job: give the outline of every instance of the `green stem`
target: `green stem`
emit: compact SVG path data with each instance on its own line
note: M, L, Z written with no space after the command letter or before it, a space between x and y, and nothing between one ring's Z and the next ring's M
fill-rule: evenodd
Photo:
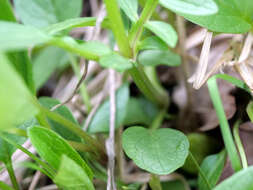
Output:
M19 190L19 186L17 181L13 167L11 159L6 163L4 163L8 172L8 173L10 177L10 179L15 190Z
M253 101L250 101L250 102L247 107L246 109L249 119L250 117L251 122L253 122Z
M225 145L227 151L231 162L232 168L235 170L233 171L238 171L242 168L239 156L238 155L236 148L230 129L224 110L220 96L218 87L216 82L216 78L214 77L212 78L210 78L207 83L208 85L209 93L213 103L218 118L220 123L220 127L222 135Z
M155 130L159 128L160 126L161 128L161 125L165 117L166 113L166 109L162 109L158 114L152 123L150 128L151 130Z
M233 130L234 138L239 152L241 159L243 168L246 169L248 166L246 155L244 149L240 138L239 133L240 120L238 120L235 124Z
M152 190L162 190L162 186L161 185L159 176L154 174L151 174L151 178L149 182L149 186L150 186Z
M197 168L199 172L199 174L202 179L206 184L206 185L208 188L208 190L212 190L211 186L202 170L197 161L191 152L189 150L189 157L193 162Z
M83 81L80 87L81 97L82 95L83 101L87 109L88 114L91 111L92 107L90 100L90 97L87 90L86 86ZM72 67L76 76L80 79L81 78L80 69L78 65L77 64L75 57L71 54L68 55L70 55L70 59Z

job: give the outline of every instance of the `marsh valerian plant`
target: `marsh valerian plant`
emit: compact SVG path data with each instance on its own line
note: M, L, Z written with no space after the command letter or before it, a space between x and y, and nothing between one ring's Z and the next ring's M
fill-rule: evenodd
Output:
M93 182L94 178L106 181L107 157L103 141L98 133L103 134L103 139L109 131L110 103L107 99L97 110L86 131L81 126L68 108L55 99L35 96L38 90L48 79L55 69L70 62L77 76L80 68L75 62L80 58L98 62L101 67L113 69L124 74L124 84L116 91L116 117L115 126L116 130L121 130L123 126L129 126L119 137L126 155L140 168L152 174L149 184L153 190L162 188L158 175L165 175L170 174L184 165L186 158L190 159L198 170L199 176L198 183L201 190L239 189L250 190L252 186L252 167L247 167L247 160L238 133L238 126L234 131L234 140L224 111L217 84L215 79L221 78L250 93L253 87L250 52L252 44L253 5L252 0L148 0L144 1L130 0L104 0L103 4L107 14L99 27L113 35L111 42L116 51L100 41L86 41L70 36L70 30L77 28L95 27L99 22L97 17L79 17L82 10L82 0L73 1L63 0L14 0L13 5L7 0L0 0L0 155L0 160L7 169L12 183L12 187L0 181L0 188L5 189L21 189L16 179L11 158L16 149L20 149L34 161L28 167L39 171L47 176L61 189L95 189ZM190 145L187 137L181 131L169 128L161 128L163 121L167 117L170 104L169 94L159 81L155 68L159 65L174 66L180 66L181 61L179 55L175 53L178 37L173 23L166 22L156 13L157 7L165 10L171 15L179 15L194 23L206 28L206 35L196 72L190 80L195 88L199 88L207 81L210 95L220 123L221 131L225 146L225 150L216 155L209 156L204 161L201 166L189 150ZM220 33L248 33L243 46L232 40L231 47L218 63L206 74L208 66L208 55L210 51L212 36ZM236 174L216 186L222 172L227 153ZM245 82L224 74L212 75L226 63L234 68L242 77ZM129 75L144 97L130 97L128 78ZM93 109L85 84L81 85L81 93L88 113ZM116 176L116 183L117 189L130 189L122 176ZM30 140L39 156L34 155L22 146L26 139ZM247 112L252 120L252 102L248 107Z

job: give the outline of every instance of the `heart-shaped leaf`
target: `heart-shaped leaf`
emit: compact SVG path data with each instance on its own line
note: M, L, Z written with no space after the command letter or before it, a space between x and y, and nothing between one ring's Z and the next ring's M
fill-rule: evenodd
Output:
M57 171L59 169L62 155L66 155L70 158L84 170L91 180L93 176L92 170L89 167L77 152L60 136L56 133L51 130L41 127L36 126L28 129L28 136L31 141L32 144L36 149L38 153L43 159L49 163L51 167Z
M177 13L182 13L192 15L208 15L216 13L218 10L217 6L216 5L213 0L159 0L160 4L164 7L169 9Z
M71 1L67 0L55 0L57 1L49 0L14 0L15 9L17 14L20 18L23 23L27 25L32 25L38 27L43 27L63 21L67 19L79 17L82 10L82 0L75 0Z
M155 34L161 39L165 42L167 43L167 45L173 48L175 47L177 42L178 38L177 34L173 27L169 24L164 22L158 21L148 21L145 25L145 27L151 31Z
M163 175L168 174L174 171L183 165L187 156L188 156L189 143L185 135L179 131L167 128L160 129L156 130L149 130L142 127L131 127L124 131L122 140L123 148L126 153L135 163L139 167L148 171L152 173Z
M129 18L132 22L136 22L138 19L138 0L118 0L119 5L120 7Z

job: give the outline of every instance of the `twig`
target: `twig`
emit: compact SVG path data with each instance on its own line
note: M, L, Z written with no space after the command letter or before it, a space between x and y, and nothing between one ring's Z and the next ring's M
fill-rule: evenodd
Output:
M115 159L115 131L116 111L116 95L115 90L116 92L115 77L115 71L111 69L109 69L109 73L110 93L110 128L109 137L106 141L106 147L108 158L108 169L107 171L108 175L107 186L107 190L116 190L115 177L114 178Z
M37 171L33 177L32 181L29 187L29 190L35 190L36 187L42 174L40 171Z

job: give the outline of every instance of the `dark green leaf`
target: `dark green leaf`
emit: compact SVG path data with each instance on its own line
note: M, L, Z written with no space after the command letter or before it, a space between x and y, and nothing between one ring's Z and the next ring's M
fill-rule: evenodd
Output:
M71 0L73 1L65 0L55 0L57 1L51 0L14 0L14 3L17 14L20 18L23 23L27 25L32 25L38 27L43 27L63 21L68 19L73 18L79 17L82 10L82 0Z
M211 155L205 158L201 165L201 168L207 179L212 189L213 188L214 188L218 181L222 173L223 169L225 165L226 158L226 154L225 151L223 151L218 154L212 155ZM199 175L198 180L198 184L199 190L204 190L208 189L208 188L202 178Z
M9 1L10 0L1 0L0 3L0 9L1 7L0 16L0 20L11 21L16 22L16 19L13 13L11 5Z
M160 4L166 8L167 8L177 13L182 13L192 15L208 15L216 13L218 10L217 6L216 5L213 0L159 0Z
M141 52L138 57L138 62L143 65L146 66L156 66L161 65L174 66L178 66L181 64L181 60L180 56L168 50L164 51L165 50L148 50Z
M62 125L54 121L50 120L49 121L53 130L59 134L64 138L67 140L80 142L81 141L80 137L79 137L74 133ZM66 106L62 106L53 111L74 123L78 124L71 112ZM52 98L46 97L41 97L39 100L40 103L45 107L49 109L60 103L58 100Z
M67 53L63 50L56 47L46 47L45 49L41 50L37 56L32 60L33 64L33 77L35 84L36 89L38 90L49 78L53 73L58 66L64 61L67 56Z
M12 51L24 49L37 45L48 42L51 38L39 30L35 28L29 26L25 26L20 24L9 22L0 21L0 50L3 51Z
M93 118L89 126L88 130L90 133L107 132L109 131L110 105L109 99L101 105L96 113ZM127 106L129 98L129 88L128 84L124 84L117 90L116 97L116 107L117 111L116 118L116 128L118 128L123 124L127 111Z
M164 51L168 50L168 47L166 43L162 40L156 36L146 37L143 41L142 40L138 46L138 49L141 50L151 50L149 49L156 50L164 50Z
M38 153L44 160L48 162L51 167L57 171L60 168L61 158L64 154L70 158L84 170L91 180L93 176L92 170L89 167L77 152L60 136L56 133L48 129L41 127L36 126L28 129L28 136L31 141L32 145L34 146Z
M207 16L199 16L187 15L183 15L184 17L192 22L204 27L208 28L209 30L217 32L232 33L244 33L248 31L252 28L252 15L247 15L249 11L252 13L253 9L252 1L248 0L232 1L224 0L226 1L214 0L218 6L219 10L216 14Z
M64 155L62 157L60 166L56 175L54 179L53 180L57 185L65 190L95 190L95 189L91 181L85 172L78 164L68 157Z
M173 27L169 24L164 22L158 21L148 21L145 25L145 27L151 31L155 34L161 39L165 42L167 43L167 45L174 48L176 46L178 38L177 34Z
M118 0L119 5L120 7L129 18L132 22L136 22L138 19L138 0Z
M127 113L125 117L124 124L125 125L130 125L143 124L149 126L152 122L154 118L155 118L159 111L157 107L151 102L144 98L137 98L131 97L128 102L127 107Z
M184 183L180 180L171 180L173 181L162 182L162 189L165 190L186 190Z
M3 128L8 128L17 126L32 118L38 113L37 103L35 99L26 87L23 81L12 67L5 56L0 53L0 92L5 92L0 94L0 113L1 117L0 122L0 128L5 129Z
M100 58L99 62L102 67L115 69L116 70L120 72L125 71L131 68L132 68L133 65L130 60L125 58L114 52L111 53L106 55L105 55Z
M43 29L46 33L50 35L54 35L64 30L68 30L77 27L94 26L96 22L96 18L94 17L86 17L82 18L75 18L66 20L62 22L58 23L48 26L47 27Z
M168 174L174 171L183 165L187 156L188 156L189 143L185 135L179 131L167 128L156 130L148 130L142 127L131 127L124 131L122 138L123 148L126 153L135 163L139 167L152 173L163 175Z
M217 186L217 187L214 188L214 190L252 190L253 188L253 182L252 178L253 174L253 166L252 166L248 168L240 171L236 173L232 176L228 178Z

